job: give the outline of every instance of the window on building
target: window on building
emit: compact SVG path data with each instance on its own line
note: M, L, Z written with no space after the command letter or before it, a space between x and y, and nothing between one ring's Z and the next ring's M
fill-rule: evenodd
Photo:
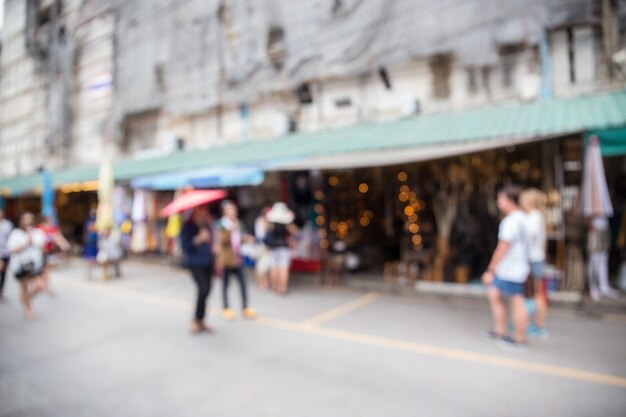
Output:
M475 94L479 91L478 90L477 69L473 66L471 66L467 68L467 78L468 86L467 86L469 94Z
M271 26L268 31L267 50L267 54L272 64L276 70L282 70L284 63L286 52L285 53L284 31L282 27L276 26Z
M313 103L313 97L311 89L309 84L307 83L303 83L296 88L296 95L298 99L301 104L309 104Z
M343 97L335 100L335 104L337 108L344 108L349 107L352 105L351 98L347 97Z
M502 70L502 79L503 87L508 88L513 86L513 74L518 58L519 54L523 53L525 47L523 43L515 43L513 44L505 44L500 46L498 51Z
M288 132L290 133L294 133L298 132L298 122L295 116L290 116L288 120Z
M486 65L481 68L481 71L482 83L486 92L487 96L491 96L491 75L492 69L491 67Z
M452 69L452 56L449 54L439 54L431 58L430 65L432 75L433 87L433 96L437 98L448 98L450 94L450 80Z
M138 151L150 149L155 147L158 129L158 120L159 110L155 110L125 116L124 125L123 150L130 153Z

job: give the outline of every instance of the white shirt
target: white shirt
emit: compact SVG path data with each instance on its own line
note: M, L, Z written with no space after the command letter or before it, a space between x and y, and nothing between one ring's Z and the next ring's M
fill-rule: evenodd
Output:
M517 210L508 214L501 222L499 228L498 239L511 245L496 267L495 272L496 277L503 280L517 283L521 283L525 282L530 272L528 234L526 227L526 215L521 210Z
M13 229L13 224L5 218L0 221L0 257L6 257L10 256L10 251L7 244L8 240L10 234Z
M10 233L7 245L11 251L23 246L27 243L30 235L30 240L31 244L19 252L13 253L11 255L10 265L9 270L14 272L19 269L21 264L27 261L31 261L34 263L35 269L40 270L43 266L43 251L42 249L46 241L46 237L44 232L38 229L34 228L27 232L20 228L16 228Z
M544 218L540 210L532 210L527 216L526 222L529 240L530 249L529 252L531 262L539 262L545 260L546 242L546 227Z

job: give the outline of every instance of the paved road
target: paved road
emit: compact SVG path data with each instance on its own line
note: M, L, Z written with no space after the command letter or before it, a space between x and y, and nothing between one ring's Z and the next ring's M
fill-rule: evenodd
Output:
M9 282L8 301L0 304L0 416L58 417L139 416L316 416L626 416L626 316L613 315L601 320L588 318L570 310L553 311L551 338L533 343L528 354L504 353L482 338L482 332L490 326L486 302L475 300L401 297L298 285L284 298L252 289L252 301L261 314L255 322L239 319L227 324L212 310L213 335L191 335L186 333L194 287L184 271L139 263L125 264L125 279L108 282L84 280L84 266L75 260L71 266L59 269L53 275L56 297L41 296L34 304L39 317L31 323L21 318L15 281ZM219 305L220 282L216 282L210 304L214 311ZM233 305L238 306L237 285L231 285Z

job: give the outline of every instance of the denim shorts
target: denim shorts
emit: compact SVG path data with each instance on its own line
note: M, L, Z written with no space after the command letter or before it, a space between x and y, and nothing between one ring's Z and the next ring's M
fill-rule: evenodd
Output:
M531 276L536 280L541 280L545 275L545 261L538 261L536 262L532 262L530 263L531 271Z
M492 286L498 289L504 296L509 297L519 295L523 296L525 292L524 289L524 283L519 283L503 280L495 276Z
M289 248L280 247L271 249L270 255L272 260L272 265L278 267L285 267L289 268L291 263L291 253Z

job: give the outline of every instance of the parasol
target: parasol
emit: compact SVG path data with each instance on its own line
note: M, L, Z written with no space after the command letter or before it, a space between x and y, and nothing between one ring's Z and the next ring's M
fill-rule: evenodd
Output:
M177 213L205 204L225 198L227 195L224 190L191 190L178 197L165 207L163 209L161 213L164 216L169 216L175 213Z

